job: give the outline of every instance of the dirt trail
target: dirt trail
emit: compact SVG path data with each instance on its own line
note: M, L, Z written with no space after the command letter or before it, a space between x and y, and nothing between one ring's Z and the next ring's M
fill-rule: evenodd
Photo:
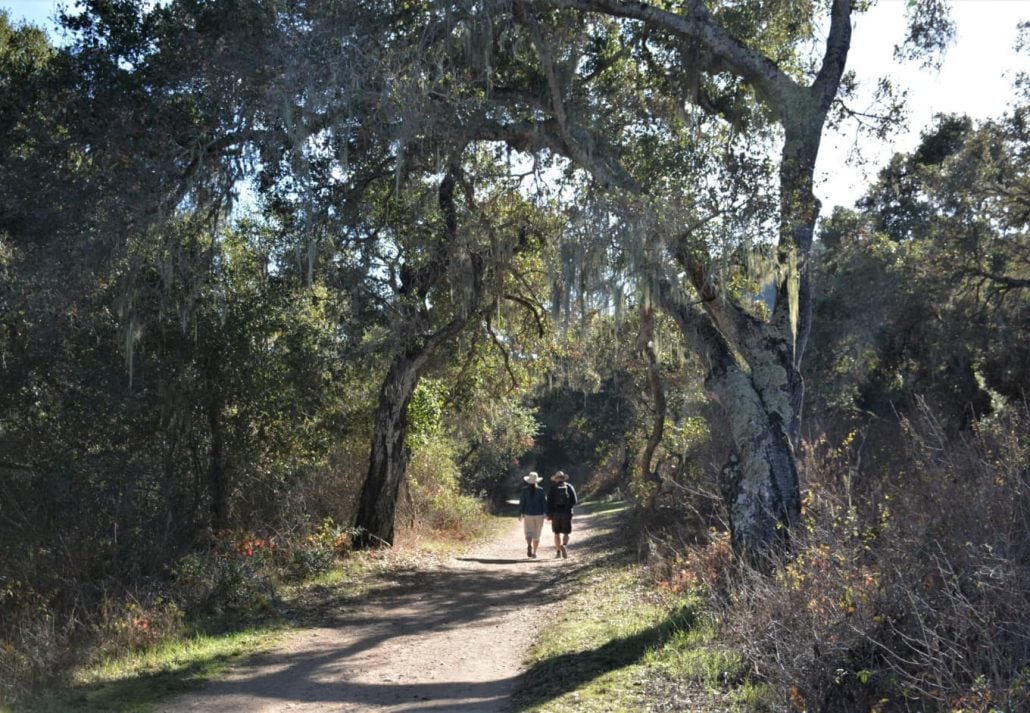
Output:
M506 710L519 675L522 660L543 618L532 610L556 597L557 587L604 552L613 527L609 518L591 516L586 508L577 517L567 560L555 560L550 532L546 525L538 559L527 559L520 525L515 519L497 538L434 568L400 573L366 599L330 609L311 626L296 633L276 649L235 666L224 678L157 706L159 713L182 713L190 711L400 711L497 712Z

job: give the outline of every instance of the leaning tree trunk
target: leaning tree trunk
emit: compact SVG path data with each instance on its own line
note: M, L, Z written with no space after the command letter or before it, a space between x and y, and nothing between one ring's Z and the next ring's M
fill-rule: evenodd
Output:
M790 356L777 347L783 344L773 328L739 312L722 314L724 319L737 318L737 339L732 345L713 317L693 300L687 299L665 279L658 282L657 299L662 308L675 320L688 344L700 352L703 361L710 366L705 385L712 398L720 404L728 418L735 453L724 473L723 492L730 511L731 538L735 551L758 564L782 546L790 529L800 518L800 495L794 449L788 433L793 417L789 375L781 360Z
M354 545L362 547L393 544L396 506L400 488L410 456L406 443L408 424L407 410L419 380L421 368L425 361L425 354L407 352L395 358L381 387L375 421L368 473L361 493L355 526L359 529Z
M688 340L699 346L710 369L705 386L728 415L736 456L724 470L723 490L729 507L732 540L736 550L754 562L763 562L786 541L793 525L800 520L800 490L796 454L799 441L803 388L800 367L811 326L811 297L809 258L819 205L813 193L813 174L822 131L830 104L836 95L850 43L850 1L834 0L831 11L831 26L823 63L813 84L805 87L755 66L754 85L762 98L776 113L785 133L780 166L780 222L776 257L778 274L776 303L769 321L760 320L716 290L703 263L693 258L685 243L675 248L676 255L701 298L700 303L682 299L668 282L658 285L662 307L674 316Z
M410 456L406 443L408 424L407 410L422 373L430 359L441 346L461 332L470 321L480 316L479 310L472 310L456 317L426 338L395 357L381 387L375 422L368 470L360 498L355 523L358 532L354 539L355 546L360 548L393 544L397 500ZM479 305L483 295L483 260L477 255L472 255L474 304Z

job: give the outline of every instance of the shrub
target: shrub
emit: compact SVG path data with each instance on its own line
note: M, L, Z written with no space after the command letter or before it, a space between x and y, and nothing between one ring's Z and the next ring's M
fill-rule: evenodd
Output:
M833 493L821 485L836 476L819 469L848 466L839 452L822 459L807 459L805 477L815 485L807 495L803 530L796 535L792 552L771 577L740 568L718 615L726 632L743 651L753 669L781 691L783 708L818 711L966 711L1025 710L1030 703L1026 686L1030 673L1030 576L1030 442L1026 411L1015 411L980 425L966 442L949 441L930 414L924 411L919 422L906 424L911 445L906 471L866 492Z
M21 582L0 582L0 664L0 703L17 703L29 690L46 682L50 674L61 660L65 645L64 637L55 624L55 618L49 605L44 597Z
M353 528L341 528L330 518L326 518L315 532L305 537L291 547L285 569L286 578L293 580L304 580L329 571L337 558L349 550L355 532Z
M105 597L95 618L99 644L96 653L100 655L112 655L127 651L146 648L182 630L184 612L175 601L156 594L143 594L138 596Z
M218 616L228 615L245 619L254 617L268 610L274 598L275 582L271 543L250 533L232 531L219 533L207 552L189 554L179 559L172 569L176 580L177 588L190 611Z
M486 508L480 499L460 492L459 483L460 476L452 448L445 440L437 438L423 441L414 452L407 474L407 498L402 504L403 516L400 520L413 527L424 526L460 537L465 537L477 533L486 521Z

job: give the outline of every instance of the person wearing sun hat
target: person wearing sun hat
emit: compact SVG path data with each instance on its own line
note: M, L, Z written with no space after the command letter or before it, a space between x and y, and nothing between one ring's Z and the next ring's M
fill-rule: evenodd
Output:
M525 536L527 544L527 557L536 558L547 509L547 499L545 491L539 484L545 480L539 476L537 472L533 471L523 478L527 484L520 493L519 506L519 520L523 522Z
M567 558L567 547L572 529L572 520L573 508L577 502L576 492L563 471L559 470L551 476L552 485L547 496L547 508L546 515L551 524L556 552L555 558Z

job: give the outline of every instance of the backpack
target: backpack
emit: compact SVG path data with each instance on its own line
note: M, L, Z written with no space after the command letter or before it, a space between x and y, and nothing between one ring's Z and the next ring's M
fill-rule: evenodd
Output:
M552 490L551 495L551 502L552 506L557 508L568 507L571 503L571 497L569 489L566 483L557 484Z

